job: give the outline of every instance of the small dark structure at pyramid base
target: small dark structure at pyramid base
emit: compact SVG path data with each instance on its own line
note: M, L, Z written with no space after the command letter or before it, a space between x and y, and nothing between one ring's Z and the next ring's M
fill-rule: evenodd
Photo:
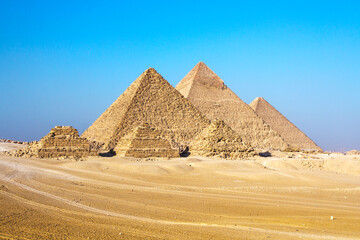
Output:
M77 130L70 126L56 126L55 128L51 129L50 133L43 137L40 141L31 143L27 148L19 150L13 153L10 153L10 155L17 156L45 158L81 158L91 156L98 156L100 146L94 142L92 142L84 138L79 137L79 134Z
M255 155L254 149L246 145L242 140L239 134L233 130L222 120L218 119L214 121L198 135L190 146L191 155L196 155L208 157L219 157L229 159L241 159Z
M123 137L118 143L114 150L117 156L124 157L146 158L150 157L161 158L177 158L180 156L178 150L172 148L169 142L161 137L161 133L157 130L149 125L150 124L145 123L136 128L133 132Z

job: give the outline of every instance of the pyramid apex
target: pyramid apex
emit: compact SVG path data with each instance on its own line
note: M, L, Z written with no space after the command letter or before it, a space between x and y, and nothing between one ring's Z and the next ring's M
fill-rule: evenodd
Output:
M256 97L253 101L253 102L266 101L263 97Z
M256 113L258 106L259 102L263 102L263 101L267 102L266 101L264 98L260 97L256 97L249 105Z
M156 71L155 68L149 67L151 68L146 69L139 78L145 78L157 76L161 76L162 78L161 74Z
M177 91L178 89L186 98L189 94L189 92L194 84L196 83L196 84L201 86L212 87L220 89L225 89L226 87L223 80L217 75L204 63L200 61L200 62L196 64L192 70L182 79L176 87Z
M209 71L213 72L204 62L200 61L195 65L194 69L196 69L197 71L206 70L204 71Z
M157 73L157 72L154 68L150 67L143 72L145 73Z

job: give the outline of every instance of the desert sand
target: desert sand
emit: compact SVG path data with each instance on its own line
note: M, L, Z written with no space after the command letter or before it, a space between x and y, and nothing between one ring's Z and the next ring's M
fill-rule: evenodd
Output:
M0 239L202 239L360 239L360 155L284 153L278 152L267 158L256 157L246 160L229 160L191 156L169 160L163 159L144 159L112 157L89 157L83 161L28 158L22 158L0 155ZM3 150L9 147L8 143L1 144Z

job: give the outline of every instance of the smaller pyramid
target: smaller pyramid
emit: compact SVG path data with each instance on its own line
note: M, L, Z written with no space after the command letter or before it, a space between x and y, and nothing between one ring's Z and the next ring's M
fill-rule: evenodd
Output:
M39 141L30 143L26 149L21 149L13 153L12 155L17 156L31 157L48 158L79 158L91 156L96 156L99 154L99 150L101 146L99 144L80 137L78 131L74 128L70 126L56 126L55 128L51 129L51 131Z
M282 137L290 146L299 148L303 150L323 150L318 146L307 136L290 121L278 111L269 103L264 99L258 96L249 106L272 128L279 133Z
M239 134L238 134L227 125L225 123L223 120L216 119L206 128L198 135L190 146L190 150L191 154L195 155L206 156L215 156L230 159L237 159L246 157L254 155L253 149L245 144L242 140Z
M151 157L166 158L176 158L180 156L178 150L171 148L170 143L166 140L160 137L161 132L150 126L149 124L145 123L136 128L133 132L125 136L119 141L114 150L118 156L126 157L145 158Z

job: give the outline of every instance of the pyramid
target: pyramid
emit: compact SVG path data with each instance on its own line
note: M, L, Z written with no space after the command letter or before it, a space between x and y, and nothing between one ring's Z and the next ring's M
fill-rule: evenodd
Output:
M179 145L187 145L199 132L210 124L210 121L173 87L153 68L149 68L135 80L127 90L82 134L82 137L105 144L105 149L110 149L114 148L119 140L123 137L129 134L138 126L145 122L160 131L163 138Z
M251 108L269 125L280 134L283 138L290 146L299 148L305 150L320 150L322 149L318 146L308 137L291 122L264 99L260 97L258 97L250 104Z
M99 145L84 138L79 137L78 131L70 126L56 126L55 128L51 129L51 131L39 141L30 143L26 149L21 149L13 153L14 156L36 157L43 158L61 158L66 157L75 158L79 158L91 156L97 156L99 153Z
M159 131L154 128L150 127L150 124L145 123L136 128L133 132L127 135L120 139L116 146L114 150L118 156L127 157L145 158L149 157L170 158L175 158L179 157L179 153L177 149L171 148L170 143L166 140L161 137Z
M245 144L242 140L238 133L237 133L228 126L227 126L223 120L216 119L196 137L190 146L190 152L192 155L209 156L216 156L224 158L233 159L243 158L248 156L255 155L253 149Z
M278 133L274 131L255 113L251 107L244 102L224 84L223 80L219 77L209 68L204 63L199 62L179 83L175 88L195 105L203 114L211 120L215 120L217 118L221 118L229 126L240 135L244 142L249 145L256 148L266 149L270 148L277 149L284 149L288 147L283 138Z

